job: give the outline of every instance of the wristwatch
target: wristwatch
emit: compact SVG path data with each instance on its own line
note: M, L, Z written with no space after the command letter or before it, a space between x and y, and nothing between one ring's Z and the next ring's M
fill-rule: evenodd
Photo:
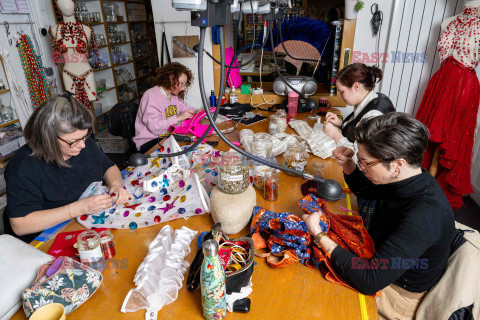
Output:
M324 231L322 231L315 235L314 239L314 243L318 246L321 247L320 241L322 237L326 236L328 234Z

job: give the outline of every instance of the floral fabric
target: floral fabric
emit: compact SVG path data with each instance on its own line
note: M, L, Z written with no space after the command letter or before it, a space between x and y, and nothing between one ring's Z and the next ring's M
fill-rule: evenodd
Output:
M89 297L93 295L100 285L102 280L102 276L99 272L72 259L67 257L60 257L56 259L63 259L62 265L57 272L47 279L46 272L54 262L52 262L41 267L35 283L31 288L25 290L22 295L23 301L23 306L25 313L28 319L38 308L51 303L61 303L64 307L67 315L85 302Z

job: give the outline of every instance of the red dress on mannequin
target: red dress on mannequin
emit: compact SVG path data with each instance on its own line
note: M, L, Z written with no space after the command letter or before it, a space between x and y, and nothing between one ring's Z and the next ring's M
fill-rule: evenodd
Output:
M418 111L415 117L429 128L431 135L429 145L423 159L423 167L429 169L436 148L439 147L439 160L436 178L444 191L453 209L461 207L463 203L462 196L474 192L471 183L471 161L477 115L480 99L480 85L475 70L478 65L480 57L480 7L465 7L464 12L450 22L443 32L438 43L438 49L441 60L441 68L433 76L428 84Z

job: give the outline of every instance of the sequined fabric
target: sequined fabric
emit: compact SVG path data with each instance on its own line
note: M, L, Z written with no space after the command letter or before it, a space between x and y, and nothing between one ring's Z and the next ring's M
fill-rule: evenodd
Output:
M313 238L308 232L305 224L301 218L291 213L276 213L260 207L255 207L250 230L252 234L256 233L264 239L271 254L282 259L278 262L272 259L267 259L267 264L275 268L287 267L298 261L310 267L319 269L324 277L329 281L343 285L351 288L335 271L329 259L322 250L313 242ZM327 230L327 234L336 244L362 258L371 258L375 251L373 241L366 231L360 216L352 215L339 215L331 213L327 210L326 201L318 198L314 195L308 195L299 201L299 205L307 215L318 211L324 211L320 224L323 230Z

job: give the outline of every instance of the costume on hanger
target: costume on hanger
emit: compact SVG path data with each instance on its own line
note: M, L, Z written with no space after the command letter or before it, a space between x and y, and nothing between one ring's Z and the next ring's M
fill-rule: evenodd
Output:
M94 55L98 56L95 34L92 27L91 30L90 45L82 23L78 22L66 22L61 21L57 27L55 37L49 29L50 38L51 36L53 51L62 54L66 54L70 48L71 49L80 54L85 55L85 59L89 57L89 51L93 49ZM91 109L92 106L86 91L85 86L90 90L93 96L96 96L96 92L91 88L85 80L90 73L92 73L93 69L91 69L80 75L77 75L63 68L63 72L69 76L73 81L70 91L74 90L75 98Z
M429 82L417 113L416 118L425 124L430 131L430 142L424 156L422 166L428 169L431 164L435 149L439 148L439 163L436 178L444 191L453 209L461 207L463 203L462 196L474 192L471 183L471 161L476 121L480 98L480 85L475 70L479 63L480 57L480 7L465 7L464 11L448 24L440 37L438 44L438 49L441 60L441 67L433 76Z

